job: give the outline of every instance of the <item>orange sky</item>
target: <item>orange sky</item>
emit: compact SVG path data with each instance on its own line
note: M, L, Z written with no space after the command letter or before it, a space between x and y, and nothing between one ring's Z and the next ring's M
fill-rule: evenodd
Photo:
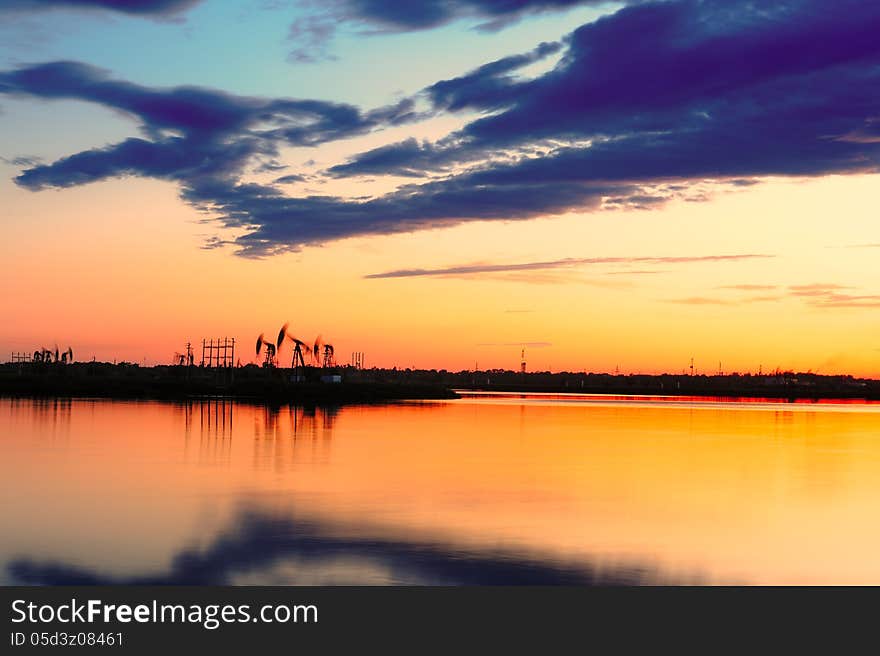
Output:
M769 180L745 190L718 192L705 202L675 201L655 211L605 211L520 222L478 223L411 234L351 239L263 260L245 260L226 249L202 250L206 238L219 232L196 211L179 200L173 184L131 178L63 190L32 193L11 184L12 167L2 166L6 253L0 266L12 319L0 326L0 348L7 352L71 344L79 358L164 363L189 340L228 335L243 342L242 362L250 361L257 334L274 334L285 320L307 341L321 332L345 362L352 351L365 351L367 365L458 369L518 366L520 343L527 343L529 369L641 372L681 371L694 356L698 371L751 371L781 368L880 376L880 286L875 205L876 176L831 177L808 180ZM478 263L509 264L595 257L691 257L759 253L769 258L716 262L586 265L472 275L369 279L363 276L399 269L436 268Z

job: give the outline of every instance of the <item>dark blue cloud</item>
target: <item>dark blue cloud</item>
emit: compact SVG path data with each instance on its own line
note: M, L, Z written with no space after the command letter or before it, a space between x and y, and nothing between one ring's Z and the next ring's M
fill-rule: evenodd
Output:
M384 148L382 158L394 164L390 172L446 169L451 163L473 161L477 156L547 140L580 144L532 161L488 171L482 179L516 176L590 180L603 179L781 174L798 175L876 167L880 69L880 5L849 1L826 13L821 3L802 1L757 8L753 3L689 0L631 7L582 27L571 34L563 59L554 70L533 80L520 81L507 75L516 65L513 57L482 67L470 74L431 85L425 92L439 109L493 112L467 125L460 133L437 144L402 143ZM333 174L381 173L371 151L331 170Z
M410 31L434 28L461 18L476 18L484 21L483 29L495 29L528 14L569 9L576 6L605 4L606 0L422 0L415 2L408 0L340 0L334 4L334 12L340 19L365 23L394 31Z
M241 255L255 257L296 250L304 246L350 237L388 234L452 226L468 220L502 220L535 218L550 212L562 212L572 207L596 209L604 196L636 193L634 188L615 186L599 187L580 184L558 185L475 186L454 179L404 188L379 198L352 200L329 196L289 197L274 187L254 184L229 184L225 181L206 181L184 187L182 197L195 206L215 215L224 227L247 228L250 233L234 239ZM218 247L226 243L222 239L212 243Z
M180 181L208 176L227 176L236 174L250 157L264 151L267 147L258 140L242 140L229 144L180 138L172 138L156 141L132 138L110 147L85 151L59 160L49 165L40 165L26 170L15 179L18 184L34 190L53 187L60 188L79 185L114 177L134 175Z
M409 32L433 29L458 20L477 21L476 29L485 32L497 31L530 15L567 10L579 6L599 6L611 4L606 0L349 0L326 0L318 10L294 21L290 28L289 39L295 45L288 59L298 63L309 63L332 58L328 53L328 45L341 25L362 26L368 34ZM618 0L615 4L635 4L646 0Z
M454 177L454 184L490 189L563 188L580 184L606 188L618 184L638 186L721 179L742 187L761 175L807 176L879 170L880 138L876 138L880 99L880 5L846 1L825 12L821 3L802 1L768 5L690 0L629 7L572 32L561 61L551 72L527 81L510 76L517 59L507 58L426 88L426 94L438 109L486 112L457 133L433 144L409 140L368 151L328 170L333 176L448 173L456 164L472 166ZM646 206L666 199L646 191L604 200L604 205ZM512 202L510 216L523 215Z
M471 112L479 115L457 132L434 143L407 140L377 148L329 169L331 176L394 174L428 179L377 198L349 199L332 196L289 197L273 186L243 183L240 172L251 157L273 158L279 145L312 145L418 119L412 99L367 113L351 106L314 101L246 98L198 88L156 90L109 79L93 69L63 62L0 74L0 92L88 100L134 115L142 124L143 137L24 170L17 182L32 189L75 184L112 175L146 175L179 181L184 199L214 214L223 225L248 230L236 243L244 255L257 256L346 237L417 230L474 220L521 219L576 210L656 206L700 181L716 180L741 187L764 175L803 176L877 171L880 166L880 3L842 0L833 7L817 0L758 3L748 0L672 0L631 6L575 30L561 45L543 44L531 52L487 64L466 75L432 84L423 94L435 112ZM556 51L562 56L552 70L531 79L515 76L515 71Z
M280 177L274 180L274 184L289 184L299 182L305 182L306 180L305 176L297 174L292 174Z
M467 75L456 79L438 82L424 91L437 111L459 111L474 103L479 97L481 109L499 108L509 104L511 95L510 90L516 83L510 75L519 69L556 53L563 47L560 42L543 42L528 53L506 57L486 64ZM405 176L418 176L426 170L441 168L446 164L479 158L482 154L473 150L467 151L455 147L454 139L434 144L416 141L412 138L393 144L385 145L358 155L349 162L329 168L328 173L335 177L374 174L389 174ZM469 98L465 105L461 101L462 96Z
M183 12L202 1L200 0L4 0L0 5L0 11L7 10L39 10L59 8L72 9L99 9L113 11L133 15L164 17Z
M349 162L331 167L326 172L333 177L347 177L355 175L382 174L416 177L422 176L426 170L438 168L445 153L450 151L426 142L419 142L414 137L400 142L378 147L357 156Z
M195 136L237 135L247 131L256 136L281 139L292 145L312 145L330 139L361 133L380 124L395 123L407 120L411 104L404 102L366 115L354 106L315 100L269 99L238 96L200 87L179 87L167 89L155 89L113 79L103 70L82 63L61 61L23 68L0 74L0 92L50 99L74 99L92 102L133 115L142 121L144 129L151 134L170 129Z
M563 43L555 42L544 42L528 53L505 57L479 67L469 74L449 80L437 82L426 89L427 94L435 107L451 111L456 111L473 107L483 110L497 109L511 104L512 91L519 86L510 74L525 66L545 58L560 51Z
M880 42L876 37L880 21L880 5L856 0L842 0L831 13L825 3L805 0L768 4L711 0L683 0L627 8L574 31L561 64L549 74L529 82L508 85L507 111L472 123L466 133L480 139L505 139L512 131L518 138L565 135L586 136L675 129L720 122L730 113L740 117L746 110L770 120L848 118L856 108L858 121L865 121L864 106L855 107L845 84L856 80L869 81L876 75ZM459 80L456 108L494 109L499 103L497 93L489 107L466 77ZM818 102L828 105L826 114L804 116ZM843 104L828 102L842 93ZM758 107L745 107L749 103L766 103Z
M274 158L280 145L308 146L365 133L378 126L399 124L412 118L412 102L406 101L366 113L353 106L313 100L269 99L238 96L199 87L155 89L113 79L105 71L75 62L54 62L0 73L0 93L49 99L75 99L96 103L130 116L139 122L144 138L130 138L118 144L75 154L52 163L28 168L15 181L26 188L66 187L118 176L135 175L174 180L190 186L205 178L234 181L250 159L259 156Z

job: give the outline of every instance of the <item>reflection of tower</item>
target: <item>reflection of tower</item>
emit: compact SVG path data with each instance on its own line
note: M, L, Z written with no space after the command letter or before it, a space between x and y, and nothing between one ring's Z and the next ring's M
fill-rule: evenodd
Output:
M200 431L202 439L207 441L232 439L233 402L223 399L208 399L199 402L200 414Z
M183 406L185 427L184 431L185 439L185 444L188 444L191 435L193 414L192 409L192 403L185 403Z
M185 457L188 457L189 445L194 419L194 409L198 405L199 413L199 435L198 454L199 462L203 464L225 464L230 462L231 450L233 407L233 402L225 399L206 399L198 401L188 402L184 406L184 441Z
M526 371L526 362L524 352L524 347L521 352L521 357L520 370L523 375Z

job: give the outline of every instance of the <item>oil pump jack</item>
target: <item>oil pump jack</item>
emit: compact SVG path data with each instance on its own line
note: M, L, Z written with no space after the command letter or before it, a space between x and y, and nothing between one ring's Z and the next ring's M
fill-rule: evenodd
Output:
M323 341L320 334L316 339L313 348L313 357L315 364L325 369L335 367L334 349L333 345Z
M54 352L44 347L34 352L33 357L33 362L58 363L68 364L73 362L73 352L70 346L65 352L60 352L58 347L56 344Z
M279 332L277 342L277 348L278 350L287 339L294 343L294 347L292 359L293 380L298 382L304 380L305 368L306 367L304 354L311 355L312 351L311 347L303 341L290 334L288 330L289 323L285 323Z
M258 357L265 346L265 357L262 366L266 368L272 368L276 366L276 362L275 358L277 350L275 344L266 340L263 332L261 333L257 339L256 346L256 354Z
M191 343L186 343L186 349L185 353L175 352L173 360L175 366L193 366L194 362L194 355Z

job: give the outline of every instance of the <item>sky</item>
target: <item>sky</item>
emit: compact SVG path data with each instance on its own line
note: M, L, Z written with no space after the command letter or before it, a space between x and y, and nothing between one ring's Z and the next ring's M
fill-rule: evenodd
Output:
M275 335L285 321L306 342L321 334L347 363L353 351L364 352L367 366L462 369L517 368L523 347L529 370L680 374L693 360L698 373L792 370L880 377L880 228L876 223L880 129L880 6L867 0L720 1L430 0L421 3L371 0L9 0L0 6L0 268L8 319L0 325L0 354L72 346L77 358L166 364L188 341L235 336L242 363L251 362L257 334Z

